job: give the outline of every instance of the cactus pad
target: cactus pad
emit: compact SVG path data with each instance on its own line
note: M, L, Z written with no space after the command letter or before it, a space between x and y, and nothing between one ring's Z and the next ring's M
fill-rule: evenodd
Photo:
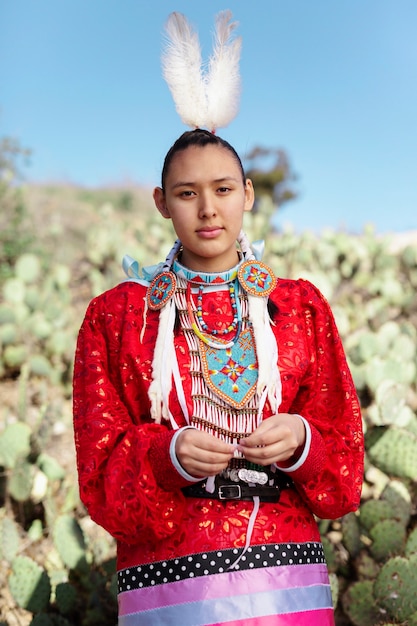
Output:
M15 558L19 547L20 539L18 527L14 521L8 517L2 517L0 520L0 561L4 559L10 562Z
M387 519L379 522L371 529L370 536L373 542L370 549L373 556L376 560L381 561L392 555L402 553L405 545L406 535L406 529L403 524L394 520Z
M56 521L53 531L54 542L59 554L65 565L71 569L82 568L86 562L86 549L84 536L81 528L76 520L69 515L61 515Z
M355 626L375 626L378 622L380 615L378 610L375 606L373 594L373 582L369 580L353 583L344 595L342 602L344 611Z
M391 559L384 564L375 581L374 590L375 597L379 605L387 611L390 618L401 622L405 622L417 612L417 597L416 593L417 585L417 555L413 555L409 559L397 556Z
M12 571L9 577L9 587L13 597L19 606L34 613L43 611L48 607L51 591L51 587L49 578L45 570L27 556L17 556L12 563Z
M410 479L417 480L417 437L403 429L391 427L372 445L368 451L371 461L388 474Z
M17 422L7 426L0 435L0 465L1 465L7 468L13 468L16 464L18 458L28 455L30 450L30 442L31 430L29 426L21 422Z

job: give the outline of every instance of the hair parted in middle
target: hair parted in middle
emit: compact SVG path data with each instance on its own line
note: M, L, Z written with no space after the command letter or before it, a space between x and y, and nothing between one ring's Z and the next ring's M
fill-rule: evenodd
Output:
M179 152L193 146L198 147L204 147L208 145L212 145L220 147L230 152L238 165L242 175L243 184L245 184L246 178L243 166L240 157L232 145L224 139L204 129L197 129L184 132L174 143L168 151L165 157L161 177L161 188L165 190L166 179L170 166L175 155Z

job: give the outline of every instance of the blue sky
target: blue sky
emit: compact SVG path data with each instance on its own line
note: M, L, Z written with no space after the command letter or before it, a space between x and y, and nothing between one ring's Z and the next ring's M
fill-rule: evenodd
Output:
M296 187L300 197L281 211L278 222L291 222L297 230L331 228L359 232L370 222L380 232L417 229L417 2L413 0L278 0L251 2L232 0L187 0L143 2L139 0L0 0L0 135L13 135L34 152L26 175L29 180L70 182L89 186L134 181L151 186L158 184L163 158L168 148L185 127L180 121L159 67L164 22L171 10L185 13L199 31L205 59L210 54L214 15L225 7L231 9L243 39L241 69L243 88L238 118L219 133L232 143L242 156L255 145L285 149L298 176Z

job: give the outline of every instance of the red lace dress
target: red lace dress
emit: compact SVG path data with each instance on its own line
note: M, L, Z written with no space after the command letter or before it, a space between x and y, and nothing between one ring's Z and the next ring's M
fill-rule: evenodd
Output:
M311 439L306 460L290 474L294 487L283 490L278 503L261 503L251 534L250 546L235 568L231 567L244 548L253 505L252 501L186 498L180 489L190 484L173 467L169 448L174 432L168 422L152 423L147 393L152 375L151 367L160 313L146 308L146 287L127 281L91 301L79 334L74 371L74 426L81 497L92 518L118 540L119 624L123 626L177 624L184 626L211 624L326 626L334 623L327 571L315 517L335 519L359 507L363 470L363 443L359 403L330 308L320 293L307 281L280 280L270 298L274 307L273 329L278 345L282 392L281 412L300 414L310 425ZM192 412L189 350L180 327L175 330L174 343L185 396ZM231 314L230 299L222 292L205 295L204 310L212 312L211 326ZM170 395L170 408L179 426L185 425L174 385ZM264 420L272 413L266 403Z

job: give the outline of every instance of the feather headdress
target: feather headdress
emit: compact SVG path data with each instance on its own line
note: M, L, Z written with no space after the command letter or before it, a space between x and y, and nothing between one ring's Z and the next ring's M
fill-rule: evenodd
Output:
M209 60L207 70L203 68L199 38L188 22L186 17L177 11L170 15L166 24L167 42L162 57L163 74L171 92L180 118L186 125L196 128L205 128L214 131L219 128L227 126L236 115L238 110L240 93L240 84L239 63L241 47L241 37L233 37L237 22L231 22L231 11L220 12L216 18L216 25L213 52Z

